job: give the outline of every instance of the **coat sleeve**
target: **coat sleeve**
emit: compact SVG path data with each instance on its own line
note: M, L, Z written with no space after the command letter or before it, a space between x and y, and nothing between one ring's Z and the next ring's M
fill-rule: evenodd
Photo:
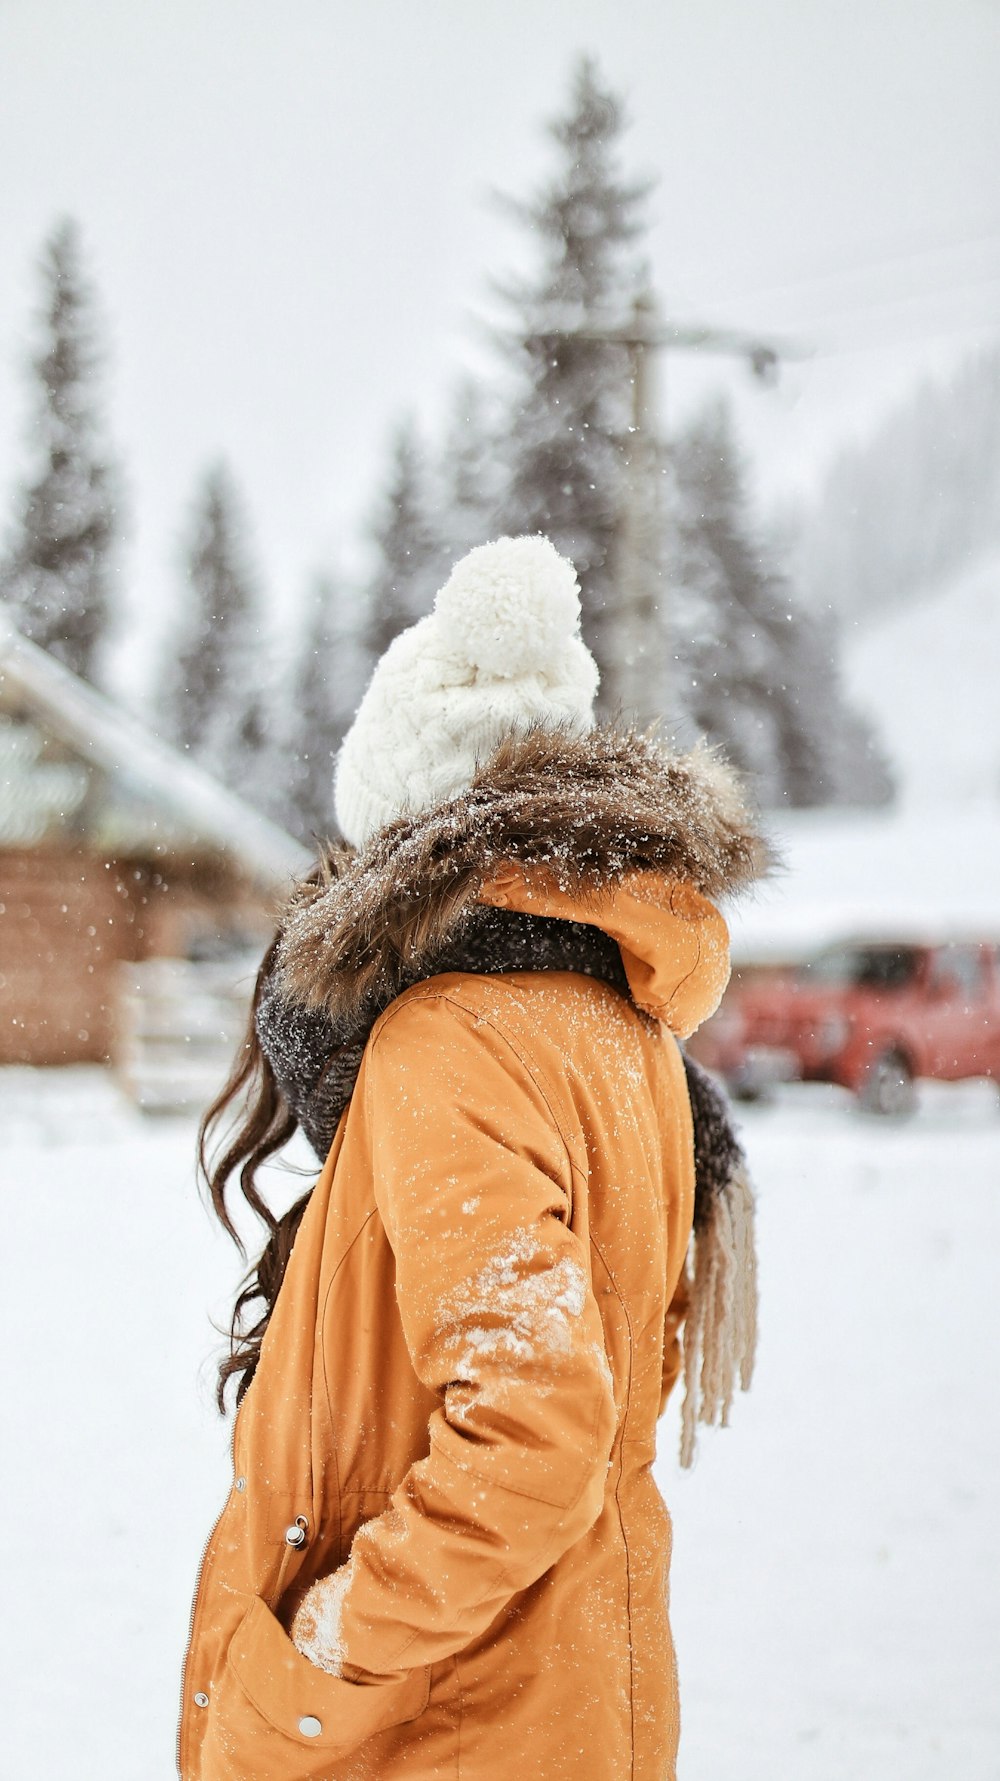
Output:
M440 995L410 999L391 1012L375 1036L363 1073L377 1202L394 1252L400 1315L415 1372L439 1400L430 1418L430 1453L407 1472L383 1513L358 1530L346 1565L311 1586L296 1614L291 1633L300 1650L323 1668L354 1682L388 1681L454 1653L484 1630L512 1596L538 1579L596 1520L603 1502L616 1416L599 1312L592 1289L588 1250L571 1228L572 1180L569 1157L542 1081L498 1029Z

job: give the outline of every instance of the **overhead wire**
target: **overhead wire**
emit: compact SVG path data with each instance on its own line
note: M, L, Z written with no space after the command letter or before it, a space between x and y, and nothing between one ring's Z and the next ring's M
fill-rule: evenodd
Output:
M1000 271L964 271L957 269L948 280L905 290L888 297L853 300L845 292L845 300L816 314L795 317L794 321L772 328L762 324L759 332L785 336L786 348L794 348L793 356L809 359L876 350L889 344L956 337L960 335L1000 333L1000 305L994 315L952 321L928 319L928 325L913 327L915 305L987 293L1000 286ZM830 275L814 274L711 303L693 301L686 307L719 320L718 312L768 296L773 297L818 285L833 286L845 277L856 279L892 266L912 264L944 253L953 254L973 246L1000 244L1000 229L921 245L906 252L894 253L846 267ZM891 339L870 336L870 326L893 329ZM810 341L809 335L833 329L840 338ZM781 338L774 342L780 355Z
M974 234L925 242L904 251L888 253L846 263L831 255L819 263L820 269L764 286L760 285L729 293L723 298L700 300L699 308L711 311L736 302L742 303L801 289L811 284L828 284L844 278L861 277L885 267L902 264L944 253L953 253L1000 242L1000 225L994 229L980 231Z

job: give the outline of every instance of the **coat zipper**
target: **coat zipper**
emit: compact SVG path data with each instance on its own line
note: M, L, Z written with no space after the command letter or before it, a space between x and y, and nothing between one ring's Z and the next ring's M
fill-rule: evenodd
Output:
M183 1781L181 1766L182 1733L187 1692L188 1672L192 1641L202 1579L210 1549L230 1501L235 1485L231 1483L230 1488L205 1540L196 1572L191 1605L180 1689L180 1707L177 1727L175 1761L179 1781ZM235 1451L239 1411L234 1417L230 1446L230 1469L234 1479L236 1470Z

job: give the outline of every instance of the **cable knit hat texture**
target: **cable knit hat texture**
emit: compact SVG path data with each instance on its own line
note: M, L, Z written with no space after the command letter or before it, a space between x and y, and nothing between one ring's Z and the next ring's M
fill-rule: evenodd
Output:
M593 727L593 703L599 678L595 661L581 639L579 587L573 565L543 536L503 538L473 549L455 565L430 614L396 637L378 663L338 757L335 788L336 817L344 838L358 848L398 815L418 813L469 788L478 764L488 759L505 737L538 727L584 734Z

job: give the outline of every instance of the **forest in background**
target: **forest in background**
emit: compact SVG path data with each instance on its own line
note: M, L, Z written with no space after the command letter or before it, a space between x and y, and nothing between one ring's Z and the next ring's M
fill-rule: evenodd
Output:
M978 355L950 387L924 386L871 441L841 454L815 507L768 526L752 504L750 476L727 401L714 400L669 439L643 438L645 487L641 563L643 601L626 609L620 597L623 537L635 514L634 356L599 320L629 317L646 295L642 237L649 183L629 178L623 163L624 108L589 60L578 64L564 108L550 126L551 172L540 192L506 203L530 238L533 275L490 284L506 320L493 331L494 376L460 382L442 437L427 437L405 416L389 446L383 486L373 502L371 570L364 582L320 566L299 604L304 619L293 635L274 636L281 594L264 586L254 561L252 524L231 465L210 464L192 494L167 646L142 703L162 735L304 840L331 828L333 759L376 659L399 630L426 612L453 562L471 546L497 534L544 531L578 566L585 636L602 670L602 716L660 720L685 745L701 734L720 744L748 775L758 801L768 808L882 804L892 796L892 770L875 732L844 698L839 671L841 623L916 595L952 562L996 536L1000 477L1000 353ZM32 451L0 563L0 591L22 631L100 685L117 619L114 587L125 520L125 475L109 440L101 400L101 334L76 224L57 226L43 251Z

